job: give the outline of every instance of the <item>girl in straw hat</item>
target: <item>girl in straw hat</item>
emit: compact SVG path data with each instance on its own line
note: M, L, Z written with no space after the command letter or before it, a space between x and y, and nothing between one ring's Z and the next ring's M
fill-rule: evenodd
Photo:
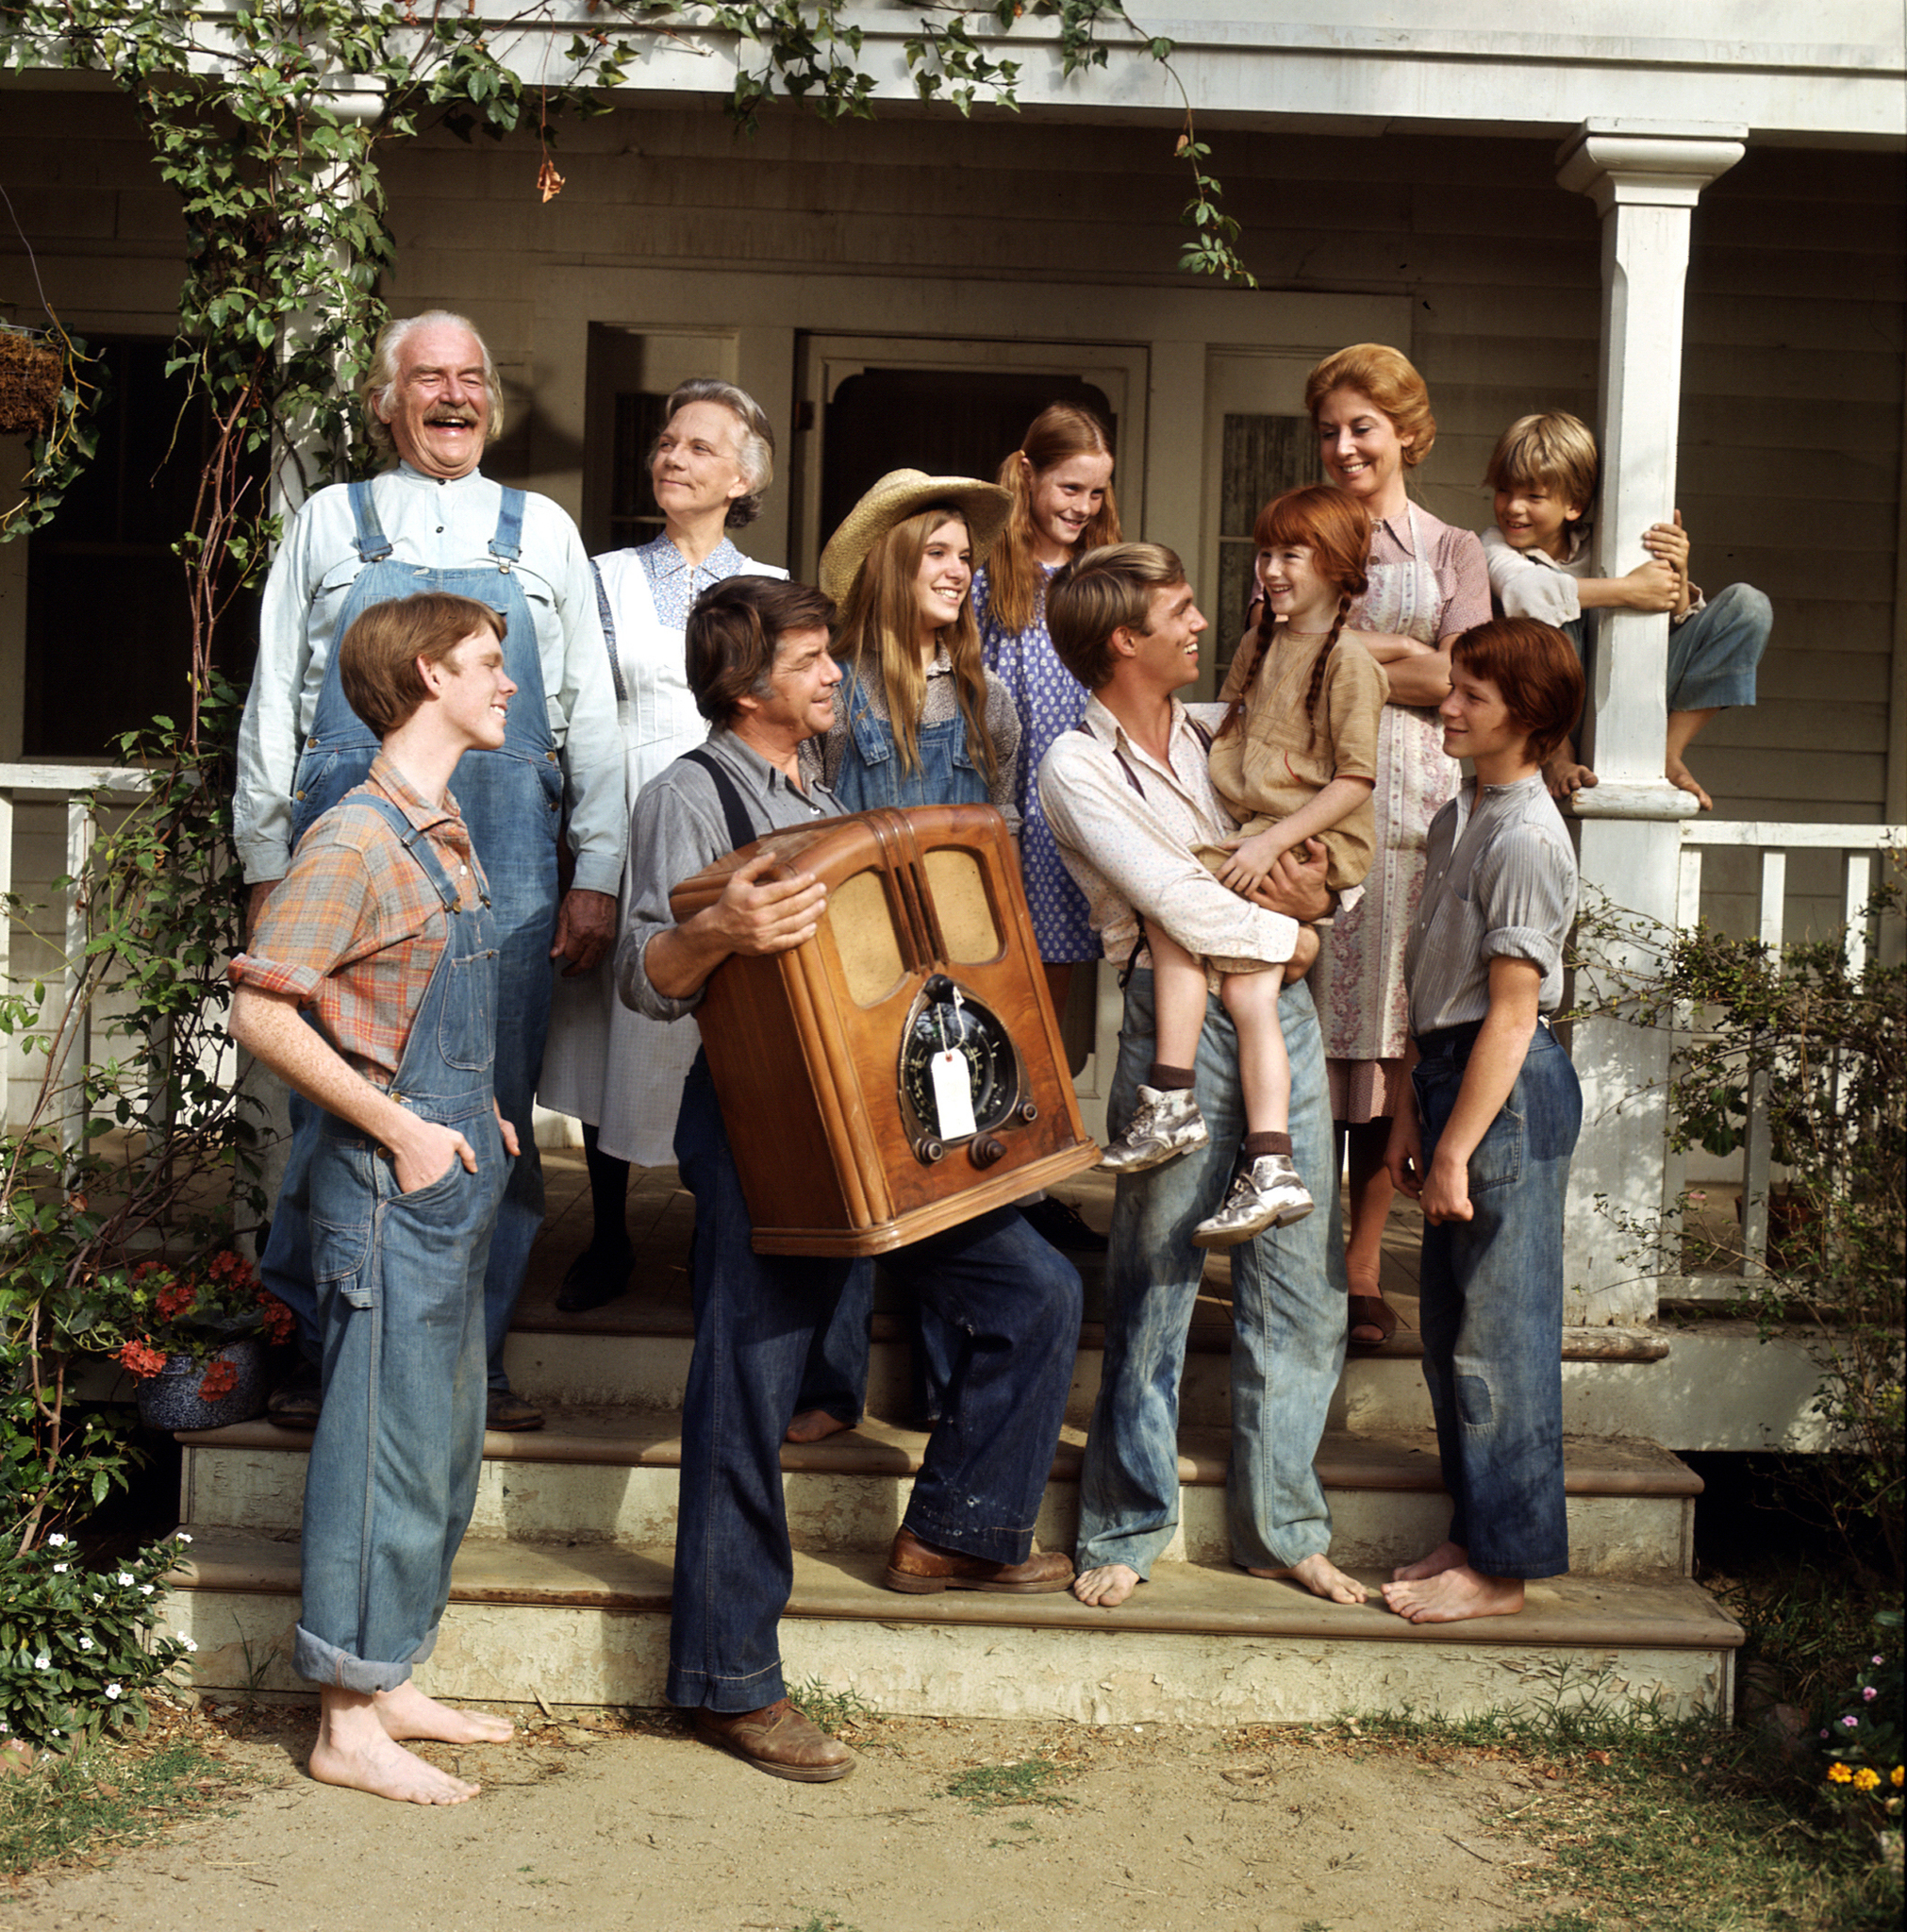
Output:
M997 541L1007 515L1007 492L982 481L900 470L882 477L860 500L830 540L821 559L821 587L843 610L833 652L843 670L831 729L801 747L804 765L851 808L991 803L1016 830L1020 722L1007 691L984 668L970 596L974 568ZM855 1424L867 1384L869 1294L844 1295L829 1325L815 1336L788 1440L809 1442ZM952 1373L959 1340L923 1312L916 1351L917 1405L933 1416Z
M1006 491L982 481L900 470L882 477L858 502L825 547L820 572L821 587L843 610L833 651L844 673L831 731L803 748L804 760L849 808L991 802L1017 831L1020 721L1004 686L985 669L970 595L974 571L998 539L1009 508Z

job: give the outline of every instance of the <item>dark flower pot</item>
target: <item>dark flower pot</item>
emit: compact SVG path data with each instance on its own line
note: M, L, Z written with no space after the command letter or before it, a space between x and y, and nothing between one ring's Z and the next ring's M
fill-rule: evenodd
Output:
M265 1411L270 1384L266 1364L266 1346L260 1337L246 1337L225 1345L211 1361L230 1363L238 1378L229 1391L213 1402L204 1400L199 1391L210 1364L200 1364L185 1354L171 1354L162 1372L138 1382L137 1402L141 1422L149 1427L169 1431L211 1429L257 1418Z

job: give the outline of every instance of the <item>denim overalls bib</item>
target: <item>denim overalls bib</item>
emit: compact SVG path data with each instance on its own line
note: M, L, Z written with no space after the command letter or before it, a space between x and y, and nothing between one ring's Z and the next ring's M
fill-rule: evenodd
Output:
M506 620L506 668L522 695L508 709L505 745L499 750L467 751L451 778L474 846L490 880L498 924L505 935L544 903L554 916L557 820L561 800L561 777L543 698L544 679L530 607L513 569L519 559L525 498L523 491L505 488L489 552L494 562L447 570L398 561L377 518L373 484L360 480L347 486L355 525L354 543L361 564L340 613L312 724L301 747L293 789L292 845L323 812L364 780L378 751L378 739L349 707L339 676L342 639L357 617L373 606L423 591L440 591L474 599L501 611Z
M303 1600L293 1660L304 1676L365 1691L391 1688L429 1648L447 1599L451 1561L471 1514L481 1463L487 1384L483 1279L490 1235L509 1171L492 1105L499 958L489 900L466 908L426 838L387 799L370 799L431 881L446 911L446 941L412 1024L389 1093L416 1114L461 1132L478 1157L474 1175L456 1158L438 1180L406 1195L398 1190L393 1160L357 1126L324 1113L309 1174L312 1258L323 1335L324 1402L307 1476L303 1538Z
M840 695L849 718L851 747L830 787L850 813L876 808L952 804L986 804L989 796L985 775L971 763L964 712L938 724L920 725L917 733L918 767L911 773L904 771L891 724L875 715L854 669L843 672Z

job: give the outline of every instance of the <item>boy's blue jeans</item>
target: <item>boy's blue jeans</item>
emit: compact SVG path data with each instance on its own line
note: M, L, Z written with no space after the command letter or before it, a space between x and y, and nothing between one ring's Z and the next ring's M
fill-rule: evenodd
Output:
M777 1627L792 1586L793 1565L781 1480L780 1453L814 1335L870 1261L755 1255L751 1222L705 1060L699 1055L687 1078L674 1142L683 1181L695 1196L694 1348L686 1393L667 1698L675 1705L734 1713L765 1707L785 1696ZM1078 1273L1009 1208L887 1255L883 1263L963 1341L943 1415L929 1439L903 1521L922 1541L993 1561L1024 1561L1057 1441L1078 1341L1081 1297Z
M1672 712L1754 705L1757 667L1769 640L1773 619L1772 606L1766 594L1747 584L1727 586L1683 623L1670 626L1667 668L1667 708ZM1561 627L1583 657L1587 622L1581 616Z
M1194 1090L1211 1137L1205 1147L1118 1182L1106 1274L1106 1334L1101 1383L1084 1459L1077 1565L1125 1564L1144 1577L1170 1541L1179 1522L1178 1394L1188 1331L1206 1257L1189 1239L1196 1224L1220 1206L1234 1172L1246 1126L1235 1033L1219 999L1211 997L1200 1037ZM1278 1009L1291 1067L1293 1161L1318 1204L1311 1216L1232 1248L1231 1452L1226 1483L1233 1559L1250 1568L1285 1568L1329 1548L1331 1516L1313 1462L1343 1362L1348 1311L1321 1035L1308 988L1302 981L1285 989ZM1142 968L1130 980L1107 1126L1116 1135L1129 1122L1155 1050L1152 973Z
M1453 1504L1449 1539L1466 1550L1470 1567L1487 1575L1524 1578L1562 1574L1568 1567L1562 1436L1561 1342L1563 1287L1563 1219L1570 1160L1581 1122L1581 1091L1571 1062L1545 1024L1538 1024L1514 1089L1468 1161L1471 1221L1424 1225L1420 1282L1423 1366L1436 1425L1443 1479ZM1414 1075L1425 1172L1455 1105L1477 1027L1469 1024L1423 1037Z

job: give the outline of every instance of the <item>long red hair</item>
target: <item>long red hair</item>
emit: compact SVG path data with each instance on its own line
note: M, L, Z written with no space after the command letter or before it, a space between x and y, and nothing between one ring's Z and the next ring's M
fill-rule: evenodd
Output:
M1035 559L1035 533L1031 508L1034 482L1039 475L1078 455L1112 457L1110 434L1104 423L1091 411L1070 403L1053 403L1030 425L1019 449L1005 458L995 480L1013 496L1006 531L988 560L989 619L1007 633L1020 633L1034 623L1045 581L1044 574ZM1083 532L1074 554L1122 541L1119 516L1110 481L1100 510Z

